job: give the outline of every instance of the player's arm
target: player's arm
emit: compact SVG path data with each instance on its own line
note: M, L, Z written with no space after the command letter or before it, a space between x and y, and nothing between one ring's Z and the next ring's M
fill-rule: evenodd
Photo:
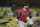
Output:
M19 11L17 17L18 21L20 19L21 11Z
M31 20L32 16L30 10L29 13L29 17Z

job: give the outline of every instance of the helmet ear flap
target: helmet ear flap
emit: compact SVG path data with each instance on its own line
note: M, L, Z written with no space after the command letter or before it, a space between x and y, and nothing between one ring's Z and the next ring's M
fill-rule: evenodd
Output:
M29 9L27 8L26 8L27 10Z

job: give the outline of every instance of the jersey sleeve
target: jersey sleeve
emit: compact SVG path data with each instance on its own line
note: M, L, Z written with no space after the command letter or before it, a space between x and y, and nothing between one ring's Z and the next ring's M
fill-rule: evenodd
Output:
M29 11L29 15L31 15L31 11Z
M17 17L18 21L19 20L21 15L21 11L19 11Z
M29 11L29 15L30 19L32 18L31 11Z
M21 11L19 11L18 14L19 17L21 15Z

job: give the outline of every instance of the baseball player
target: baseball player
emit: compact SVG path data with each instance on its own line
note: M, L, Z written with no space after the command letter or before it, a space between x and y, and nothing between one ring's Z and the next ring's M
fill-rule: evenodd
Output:
M19 21L19 27L27 27L27 22L26 17L31 16L31 12L30 12L29 7L26 2L24 5L24 8L20 10L19 10L17 18Z

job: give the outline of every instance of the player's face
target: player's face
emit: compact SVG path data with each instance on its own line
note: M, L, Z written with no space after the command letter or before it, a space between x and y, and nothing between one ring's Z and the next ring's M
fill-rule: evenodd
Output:
M28 9L28 6L24 6L25 9Z

